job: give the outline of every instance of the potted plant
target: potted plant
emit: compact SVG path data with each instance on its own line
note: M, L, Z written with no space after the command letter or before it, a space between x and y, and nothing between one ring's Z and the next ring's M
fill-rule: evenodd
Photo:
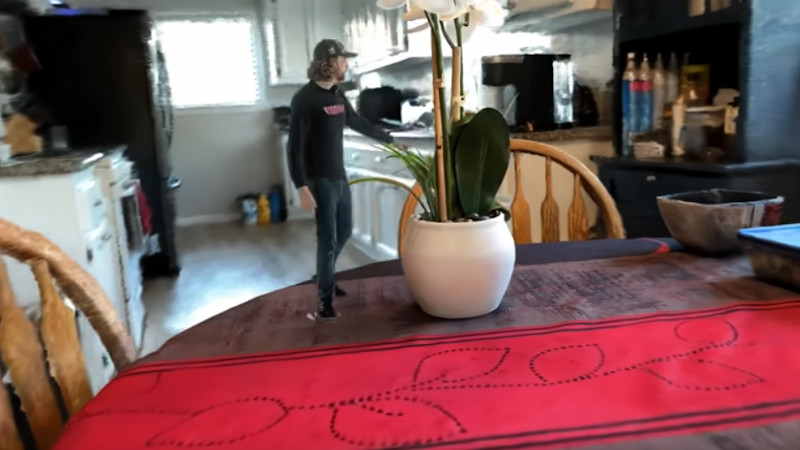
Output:
M423 195L417 197L423 212L411 219L405 239L401 261L407 283L414 298L424 311L433 316L451 319L471 318L487 314L498 308L511 280L516 256L514 242L507 223L508 214L495 199L507 172L510 156L510 137L506 120L500 112L491 108L463 117L462 49L465 35L470 34L489 13L502 11L496 0L410 0L406 17L426 17L432 37L434 124L437 150L433 156L390 145L383 148L392 156L401 160L420 185ZM449 107L445 104L443 41L452 48L452 80ZM385 8L398 8L406 6L406 0L378 0L378 6ZM355 179L352 183L379 181L397 185L416 195L406 186L391 179L378 178Z

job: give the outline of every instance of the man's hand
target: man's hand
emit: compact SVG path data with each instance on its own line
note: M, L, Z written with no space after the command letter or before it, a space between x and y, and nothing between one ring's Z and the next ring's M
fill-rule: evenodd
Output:
M316 209L316 202L308 186L303 186L300 188L301 202L301 206L303 210L312 211Z

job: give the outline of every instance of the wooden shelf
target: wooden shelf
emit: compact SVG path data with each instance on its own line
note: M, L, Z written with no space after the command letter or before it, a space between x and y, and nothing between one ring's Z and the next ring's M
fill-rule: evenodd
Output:
M800 160L776 160L760 162L736 162L730 161L708 162L698 161L677 157L657 158L613 157L594 156L590 159L596 163L615 167L668 170L688 172L696 172L710 174L724 174L777 171L789 171L796 172L800 167Z
M623 28L619 31L619 38L621 43L626 43L692 31L716 26L729 25L739 25L744 23L745 14L745 10L741 4L735 4L730 7L717 11L694 17L688 17L681 20L674 20L667 22L663 22L631 25Z

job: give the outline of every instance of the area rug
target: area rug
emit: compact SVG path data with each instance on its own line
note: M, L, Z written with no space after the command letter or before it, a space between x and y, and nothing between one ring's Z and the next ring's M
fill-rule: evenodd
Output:
M170 448L283 449L436 448L446 449L507 448L560 448L760 425L800 418L800 300L737 304L723 308L653 314L604 320L435 336L422 336L371 343L212 359L148 364L122 373L69 423L58 450Z

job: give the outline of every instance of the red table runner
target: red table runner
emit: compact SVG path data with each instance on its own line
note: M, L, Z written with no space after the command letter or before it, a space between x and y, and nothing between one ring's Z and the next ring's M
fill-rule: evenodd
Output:
M195 361L149 364L122 373L70 422L57 448L74 450L207 447L232 449L337 448L554 448L757 425L800 418L800 301L733 305L713 310L682 311L604 320L437 336L424 336L372 343Z

